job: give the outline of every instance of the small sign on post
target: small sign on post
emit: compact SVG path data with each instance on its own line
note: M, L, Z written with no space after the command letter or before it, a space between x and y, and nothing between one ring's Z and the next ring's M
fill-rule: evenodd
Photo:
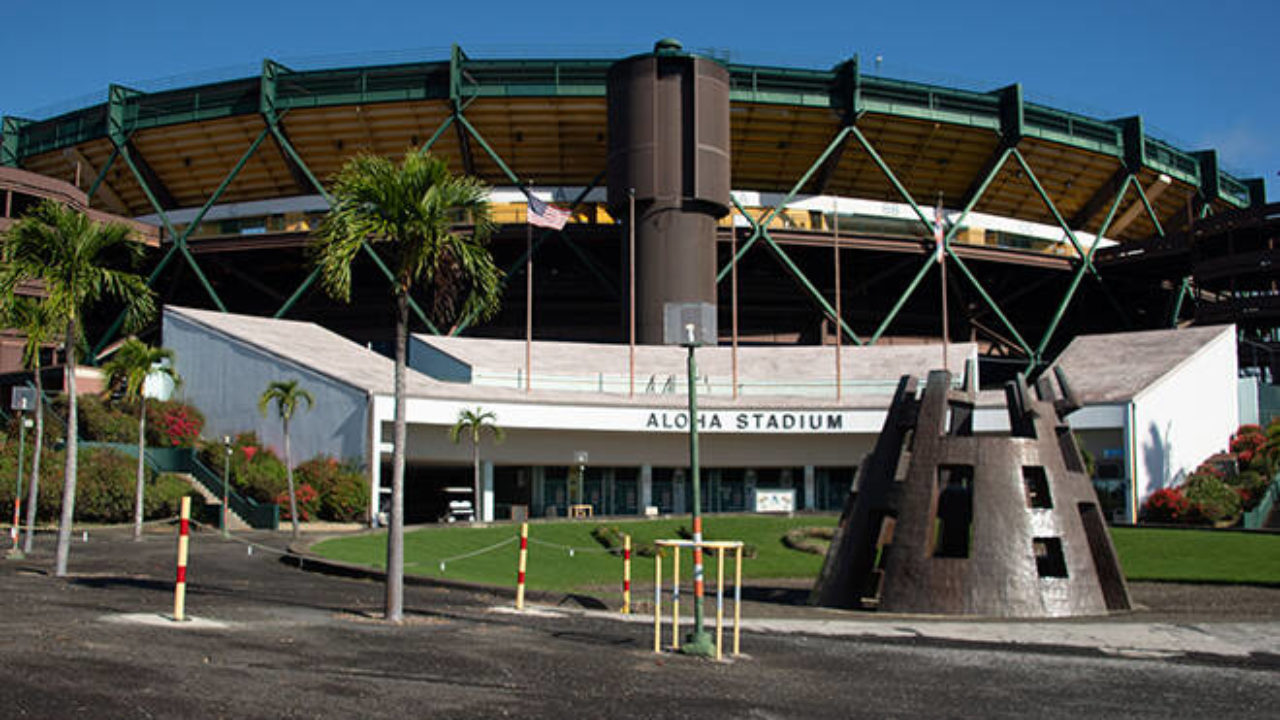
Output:
M34 388L22 386L16 386L12 388L11 401L11 410L22 412L34 410L36 401L36 392Z

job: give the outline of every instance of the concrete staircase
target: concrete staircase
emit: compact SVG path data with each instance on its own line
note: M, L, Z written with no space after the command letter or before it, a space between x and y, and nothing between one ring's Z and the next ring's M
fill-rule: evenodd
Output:
M222 498L214 494L192 475L188 473L177 473L177 475L187 482L190 486L198 492L207 505L217 506L219 514L221 513ZM234 531L241 531L253 529L233 510L227 514L228 520L228 529Z

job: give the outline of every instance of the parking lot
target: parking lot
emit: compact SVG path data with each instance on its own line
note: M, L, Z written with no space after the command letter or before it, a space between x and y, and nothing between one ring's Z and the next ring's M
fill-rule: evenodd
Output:
M750 605L742 659L721 663L652 652L652 625L551 604L523 614L512 613L504 596L411 584L406 591L407 623L397 627L379 621L383 587L375 581L305 571L279 561L287 536L255 532L226 542L214 531L193 536L186 624L171 622L175 541L163 527L135 544L122 529L92 531L72 548L71 578L52 578L52 537L43 537L32 557L0 564L0 704L6 717L266 717L695 717L1071 717L1205 717L1271 713L1280 687L1280 657L1275 653L1280 591L1273 588L1134 588L1138 600L1162 604L1130 617L1106 620L1121 630L1189 627L1205 635L1240 632L1235 651L1145 652L995 635L1006 623L960 623L947 635L921 619L856 616L838 620L871 624L868 628L822 633L836 618L808 618L793 609L768 626L764 602Z

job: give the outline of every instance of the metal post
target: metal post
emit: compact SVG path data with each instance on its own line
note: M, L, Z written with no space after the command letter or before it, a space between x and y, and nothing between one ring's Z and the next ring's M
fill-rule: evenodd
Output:
M731 332L732 398L737 400L739 392L738 367L738 346L739 324L738 301L738 272L737 233L731 222L730 234L731 238L731 324L732 328Z
M628 188L629 204L628 222L629 226L629 367L630 382L629 387L629 397L634 397L635 385L636 322L636 298L635 267L636 256L635 239L635 188Z
M526 222L526 331L525 354L525 389L528 393L531 389L531 379L532 375L531 364L533 282L532 277L533 268L532 255L532 225Z
M221 520L222 537L227 540L229 536L228 520L229 516L229 469L232 453L231 440L230 436L224 436L223 440L224 448L224 459L223 490Z
M21 410L18 410L18 417L20 432L20 438L16 485L16 490L14 498L14 505L12 535L12 547L7 556L13 559L21 559L23 555L19 547L21 503L25 441L26 418Z
M716 652L709 634L704 629L703 605L704 589L704 577L699 450L696 387L697 372L694 343L690 342L688 349L688 382L690 462L691 468L692 496L694 611L694 630L686 639L683 652L687 654L709 657ZM691 336L693 327L689 325L688 330Z
M838 209L838 201L834 197L832 201L833 209L832 215L833 235L834 273L835 302L836 314L834 326L835 334L835 358L836 398L838 402L842 400L842 339L843 329L841 328L842 316L840 245Z
M947 271L945 255L945 238L943 226L943 214L941 193L940 192L935 214L935 225L936 259L939 265L940 273L942 356L944 372L949 370L948 348L949 334L949 325L947 297Z

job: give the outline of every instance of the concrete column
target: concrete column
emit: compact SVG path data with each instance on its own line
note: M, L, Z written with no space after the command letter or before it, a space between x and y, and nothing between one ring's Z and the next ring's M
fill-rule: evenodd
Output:
M479 510L481 522L492 522L494 518L494 464L490 461L481 461L481 502L482 506Z
M638 477L638 510L640 514L643 514L646 507L653 505L652 498L652 465L641 465Z
M804 465L803 487L804 497L803 508L807 510L813 510L816 506L816 478L814 466Z
M686 489L686 483L690 481L685 475L684 471L677 471L679 474L673 473L673 480L672 484L673 496L673 512L676 514L682 514L687 512L685 495Z
M529 517L540 517L544 515L545 495L545 477L544 468L540 466L531 467L531 506L529 510Z

